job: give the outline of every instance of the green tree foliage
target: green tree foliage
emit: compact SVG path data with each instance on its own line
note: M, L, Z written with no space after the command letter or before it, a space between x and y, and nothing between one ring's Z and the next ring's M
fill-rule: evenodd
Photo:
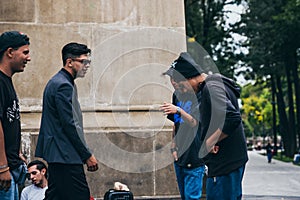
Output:
M286 155L291 157L300 146L300 91L299 70L300 42L299 38L300 32L300 0L294 0L189 0L185 0L186 28L187 35L203 46L215 62L220 72L226 76L233 77L236 66L243 66L240 71L246 78L256 81L254 86L249 85L243 88L243 116L246 129L249 134L260 132L262 124L267 135L273 133L275 137L278 131L282 136ZM246 12L241 17L241 21L228 27L226 24L226 12L223 7L228 4L234 4L238 5L245 2L247 6ZM238 43L233 43L232 34L239 34L247 38L244 42ZM245 48L249 51L237 53L237 48ZM275 130L278 124L279 129ZM298 135L298 144L296 143L297 139ZM274 117L278 115L278 119Z
M287 156L291 157L297 149L296 138L296 131L300 138L300 104L299 75L298 71L299 65L299 35L300 31L299 20L300 13L299 0L248 0L248 8L246 13L242 15L242 19L239 23L232 27L232 31L248 37L247 41L243 45L249 49L249 54L239 55L244 66L253 69L249 72L253 74L249 77L255 77L256 84L261 84L266 82L265 87L271 87L272 80L275 86L272 91L276 96L276 100L280 123L280 131L282 135Z
M230 1L224 0L185 0L186 33L190 37L193 39L203 47L213 59L217 66L220 72L225 75L233 78L234 72L234 62L232 59L235 46L233 44L233 40L231 35L226 26L226 13L224 10L224 6L231 4L239 4L242 0L234 0Z
M241 110L244 123L245 127L245 132L247 137L254 136L273 136L271 131L272 127L272 111L271 94L270 89L256 85L249 84L244 86L241 94L242 102L243 106Z

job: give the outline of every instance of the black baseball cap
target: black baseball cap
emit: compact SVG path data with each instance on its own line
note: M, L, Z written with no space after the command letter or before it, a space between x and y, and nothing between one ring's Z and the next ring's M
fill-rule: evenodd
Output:
M173 77L173 73L174 69L175 68L171 67L166 71L161 74L164 75L169 75L167 76Z
M171 64L171 67L173 67L173 71L174 69L172 76L176 81L181 81L185 79L191 78L201 74L205 72L201 66L197 64L190 54L187 52L182 52L178 58Z
M0 39L0 52L2 52L6 51L9 47L13 48L17 48L25 45L29 45L30 44L29 39L29 37L25 34L21 32L17 31L9 31L1 34Z

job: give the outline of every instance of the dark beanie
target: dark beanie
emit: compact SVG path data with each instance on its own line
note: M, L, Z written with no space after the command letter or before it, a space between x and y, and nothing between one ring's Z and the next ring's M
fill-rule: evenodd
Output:
M18 48L25 45L29 45L30 44L28 36L26 34L16 31L9 31L1 34L0 39L0 52L2 52L6 51L9 47L14 48Z
M171 65L175 71L173 71L173 77L175 81L181 81L186 79L195 77L195 76L199 75L205 71L194 61L194 60L189 53L185 52L182 52L180 55Z

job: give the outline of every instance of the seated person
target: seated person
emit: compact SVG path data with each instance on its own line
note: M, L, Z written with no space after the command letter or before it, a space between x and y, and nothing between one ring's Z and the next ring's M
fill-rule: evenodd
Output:
M298 153L294 155L293 162L295 164L299 164L300 162L300 149Z
M32 181L32 184L24 188L21 194L21 199L19 200L39 200L44 199L45 195L45 191L46 191L48 187L47 174L47 168L45 164L41 161L39 160L35 160L31 162L27 165L30 180Z

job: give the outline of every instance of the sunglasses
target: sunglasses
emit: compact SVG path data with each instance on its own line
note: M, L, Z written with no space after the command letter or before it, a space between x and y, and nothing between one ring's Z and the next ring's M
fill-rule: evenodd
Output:
M82 63L83 65L87 65L91 63L91 60L87 59L80 59L74 58L71 60L76 61Z

